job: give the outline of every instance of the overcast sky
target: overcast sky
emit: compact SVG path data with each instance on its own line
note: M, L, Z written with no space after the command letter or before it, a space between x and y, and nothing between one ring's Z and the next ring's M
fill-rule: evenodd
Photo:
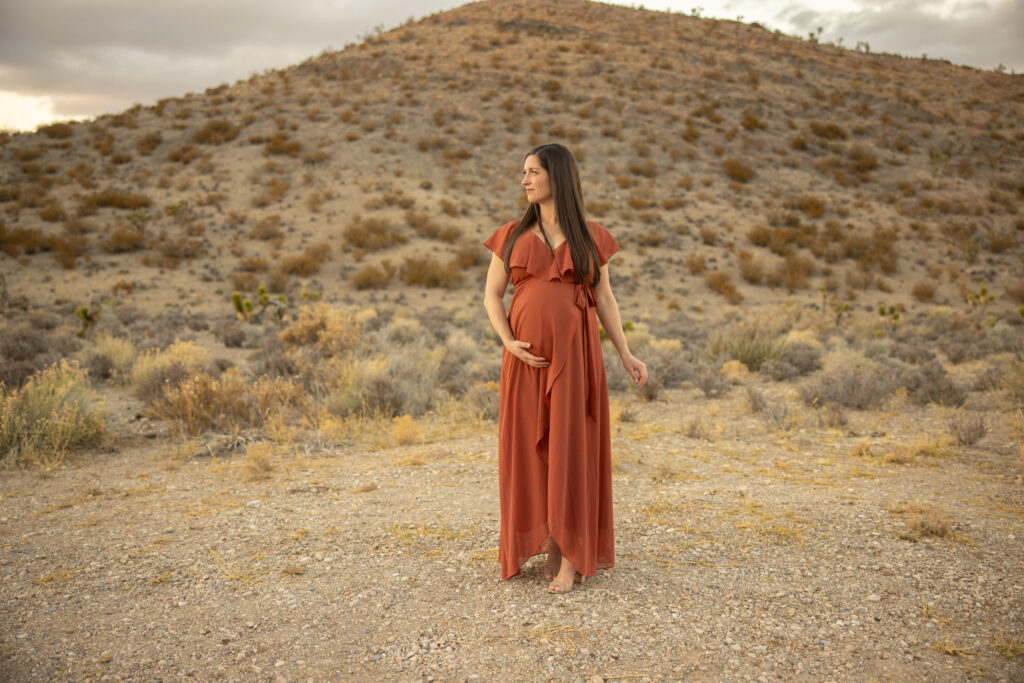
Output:
M380 26L391 29L411 17L418 18L464 4L462 0L57 0L0 0L0 129L29 130L44 122L108 113L242 79L265 70L290 66L330 48L339 49ZM1024 0L646 0L644 8L691 13L699 7L701 16L743 20L804 37L821 27L825 43L842 38L845 47L867 42L872 51L944 58L956 63L992 70L1000 65L1019 73L1024 71Z

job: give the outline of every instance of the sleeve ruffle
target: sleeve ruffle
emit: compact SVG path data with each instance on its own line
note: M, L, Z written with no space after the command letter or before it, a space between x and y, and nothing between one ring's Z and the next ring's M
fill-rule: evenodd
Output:
M484 245L500 258L502 258L504 247L510 233L517 225L517 221L511 221L496 230L488 239L483 242Z

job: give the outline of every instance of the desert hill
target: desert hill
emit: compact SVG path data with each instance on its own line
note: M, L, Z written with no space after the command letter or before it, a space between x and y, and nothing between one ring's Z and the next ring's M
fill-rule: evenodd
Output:
M291 67L98 118L0 138L0 671L12 679L451 680L1021 680L1024 669L1024 355L1021 350L1024 296L1024 79L935 61L845 49L738 23L570 0L489 0L424 18ZM523 211L520 164L531 145L564 141L580 159L588 209L622 244L609 266L631 350L652 370L642 391L630 387L610 343L603 350L610 390L617 564L566 595L547 595L540 558L509 582L498 581L497 409L500 350L481 305L487 235Z
M522 156L532 144L554 140L568 144L580 158L589 210L625 247L613 274L621 302L633 318L664 319L680 313L717 321L740 306L795 298L818 303L822 286L838 300L916 309L933 304L958 305L985 285L1010 310L1020 304L1024 85L1021 77L959 67L939 61L871 54L773 33L755 25L574 1L523 4L511 0L474 3L421 19L294 66L82 123L57 124L2 139L3 265L10 298L42 307L111 297L153 310L228 311L233 290L253 297L259 284L294 299L304 287L333 302L426 301L461 306L478 299L485 253L478 241L523 210L517 179Z

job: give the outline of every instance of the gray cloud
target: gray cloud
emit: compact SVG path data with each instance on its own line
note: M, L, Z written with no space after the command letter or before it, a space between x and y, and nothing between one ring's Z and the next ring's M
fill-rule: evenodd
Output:
M146 102L245 78L255 73L297 63L328 48L340 48L381 25L391 28L407 19L460 5L463 0L378 0L369 3L350 0L310 0L303 2L282 2L271 0L32 0L28 2L5 2L0 7L0 89L26 95L52 97L59 115L80 116L122 109L136 102Z
M911 57L919 57L924 54L934 58L940 57L954 63L986 69L992 69L1002 65L1019 73L1024 71L1024 0L1003 0L958 3L949 8L942 2L921 2L913 0L873 0L862 3L862 9L849 13L819 12L794 3L778 14L780 21L793 27L801 36L823 27L822 39L833 41L843 37L847 46L853 46L860 41L870 44L872 51L896 53Z

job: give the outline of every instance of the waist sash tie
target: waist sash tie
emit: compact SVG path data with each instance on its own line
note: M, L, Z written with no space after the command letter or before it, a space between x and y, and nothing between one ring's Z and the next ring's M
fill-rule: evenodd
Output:
M595 420L599 420L599 401L597 361L601 356L599 335L596 326L596 316L590 309L596 307L596 302L591 286L584 283L576 283L574 300L577 307L581 309L583 316L583 348L586 385L586 397L588 408L588 412Z

